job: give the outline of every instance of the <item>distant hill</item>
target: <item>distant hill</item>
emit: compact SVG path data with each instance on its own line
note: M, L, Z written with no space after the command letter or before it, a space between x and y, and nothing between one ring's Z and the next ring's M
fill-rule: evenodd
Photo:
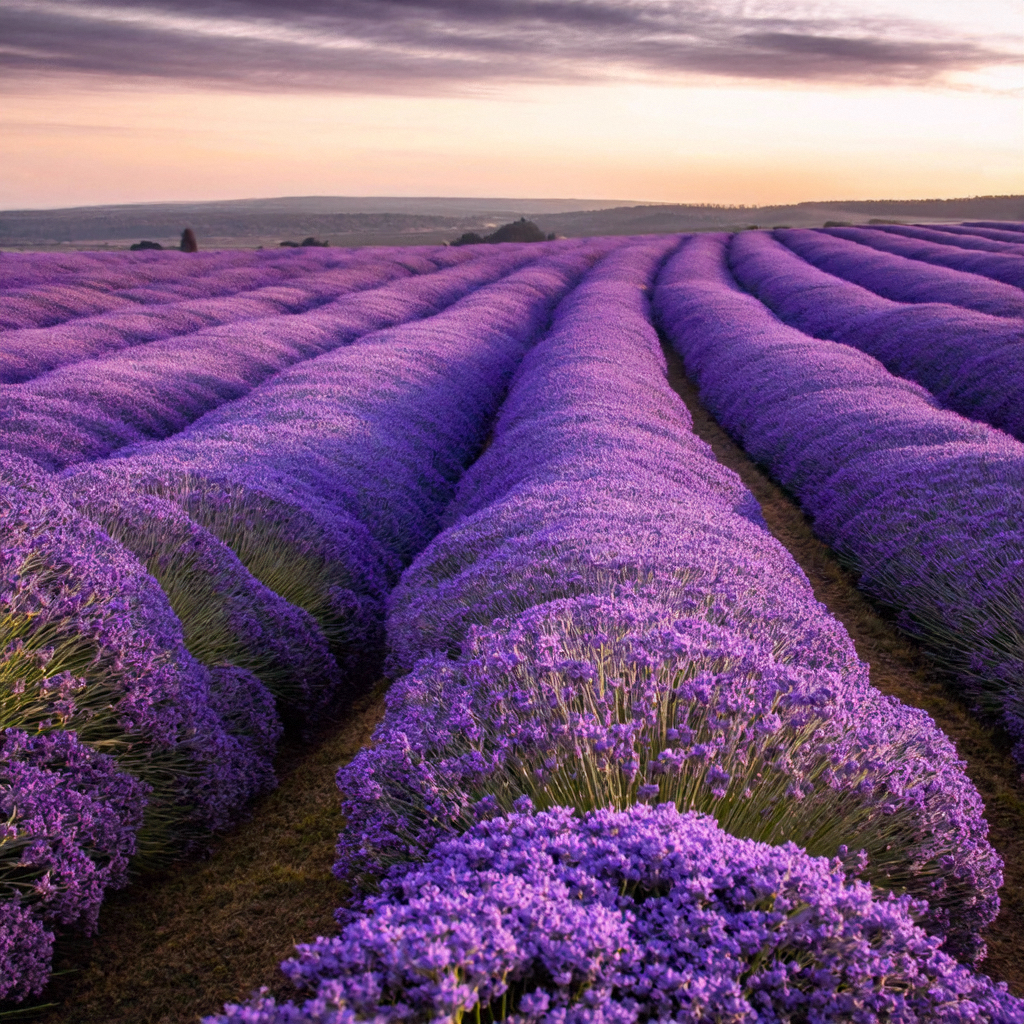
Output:
M755 207L684 204L640 204L608 200L379 197L291 197L199 203L164 203L0 212L0 246L33 248L65 246L96 247L103 245L125 247L144 238L176 247L184 226L194 229L201 248L275 246L283 240L313 236L341 246L413 244L434 244L455 239L468 232L486 235L502 224L525 217L536 223L541 232L571 237L738 229L746 227L819 226L828 221L865 222L873 218L913 221L983 219L1024 221L1024 196L989 196L957 199L804 202L792 205Z
M976 219L1024 221L1024 196L994 196L944 200L897 200L806 202L798 204L763 207L740 207L693 205L645 205L601 211L565 213L536 218L541 230L567 236L610 235L719 230L737 230L755 225L761 228L780 226L801 227L821 226L828 220L863 223L873 218L912 221L946 221Z

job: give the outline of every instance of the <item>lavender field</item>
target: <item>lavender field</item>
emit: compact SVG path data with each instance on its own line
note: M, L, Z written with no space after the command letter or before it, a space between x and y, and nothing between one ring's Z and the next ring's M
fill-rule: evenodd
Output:
M885 694L740 477L718 460L667 377L677 355L708 413L791 497L883 615L892 616L959 704L1013 756L1012 786L1024 781L1024 223L988 223L570 239L528 244L269 251L0 254L0 1019L47 1000L55 947L94 935L105 896L146 872L200 857L277 785L282 744L311 745L384 677L391 682L374 740L336 774L343 817L333 871L352 889L331 935L310 935L249 1000L208 1008L207 1024L508 1021L523 1024L631 1024L635 1022L1024 1022L1024 1001L986 973L986 940L1001 910L1004 864L962 751L927 711Z

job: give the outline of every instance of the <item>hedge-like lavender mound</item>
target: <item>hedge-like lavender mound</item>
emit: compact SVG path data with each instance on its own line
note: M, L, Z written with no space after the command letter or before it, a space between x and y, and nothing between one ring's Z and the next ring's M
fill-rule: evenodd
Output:
M626 1024L642 1021L709 1022L736 1024L837 1021L965 1024L969 1021L1024 1023L1024 1003L952 959L913 920L919 908L910 898L874 897L870 885L846 880L841 863L809 856L793 844L773 846L730 836L705 815L681 814L671 805L595 811L580 818L564 807L533 815L524 800L515 814L479 824L464 836L438 843L422 866L385 882L381 894L367 899L337 936L298 946L298 956L281 965L292 981L313 994L304 1005L278 1004L263 991L246 1006L232 1006L203 1024L353 1024L357 1021L505 1021L527 1024Z
M848 868L882 887L929 901L925 927L947 938L947 947L968 960L985 948L977 935L997 914L1002 863L987 841L982 805L951 743L925 712L906 706L870 687L865 666L840 672L788 663L738 629L658 604L621 597L558 600L469 635L458 663L439 655L423 661L388 692L388 710L373 743L338 773L347 825L339 838L337 874L381 874L387 865L421 858L430 844L487 816L508 812L523 794L540 806L572 806L580 811L656 800L711 813L729 833L766 842L795 841L814 855L847 856Z

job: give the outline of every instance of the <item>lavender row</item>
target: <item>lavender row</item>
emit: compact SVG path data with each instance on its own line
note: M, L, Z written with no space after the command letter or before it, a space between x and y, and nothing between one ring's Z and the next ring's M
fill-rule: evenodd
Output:
M884 697L871 687L845 630L815 600L805 577L786 550L764 529L756 501L693 434L684 408L666 383L663 356L638 285L652 278L665 244L610 256L562 306L550 335L527 356L497 422L492 443L460 483L446 529L416 558L389 599L389 667L394 674L420 665L394 688L376 746L342 772L348 828L339 845L341 872L369 870L473 819L476 803L506 786L499 803L506 811L523 791L542 807L572 791L578 810L658 796L715 814L728 830L770 841L790 840L831 857L840 845L870 850L872 879L931 898L935 929L960 933L956 943L968 951L995 912L998 860L986 842L980 803L949 743L926 715ZM607 763L595 793L576 793L569 779L584 772L575 748L586 737ZM763 727L766 758L736 763ZM613 676L624 682L598 698L584 684ZM585 690L567 711L554 696L562 685ZM820 774L828 764L845 764L856 785ZM811 715L817 734L795 740L790 730ZM792 743L786 768L766 751ZM544 671L572 662L567 680ZM676 729L678 743L665 742L665 729ZM470 664L448 664L461 650ZM700 715L720 704L710 723ZM909 865L930 864L919 877ZM629 708L628 722L611 726Z
M946 741L926 716L904 710L900 742L892 732L895 705L867 686L848 637L814 600L800 571L760 525L754 500L697 439L665 379L665 365L643 293L670 247L657 243L612 254L560 305L552 332L525 358L499 417L491 444L463 479L447 517L456 521L413 563L394 594L388 628L396 667L428 648L462 648L429 655L393 687L375 745L338 774L349 827L339 838L339 871L383 876L380 892L339 913L340 935L305 945L281 967L308 999L301 1007L261 994L206 1024L463 1018L532 1022L730 1019L782 1021L814 1005L826 1018L856 1009L869 1022L898 1008L909 1019L956 1020L975 1009L1007 1022L1024 1017L1022 1005L940 952L910 918L937 909L908 899L874 904L869 887L850 879L864 858L839 845L841 860L817 860L789 842L779 846L733 838L728 832L753 826L779 843L786 833L817 819L819 843L859 828L884 861L884 844L912 842L924 875L935 866L923 834L942 824L951 797L964 846L945 864L946 880L964 893L973 862L975 883L998 885L998 861L984 842L977 800ZM799 905L814 920L797 954L787 923ZM961 902L975 921L995 912L991 894ZM863 926L873 943L831 941ZM816 779L800 773L818 760L832 766ZM720 820L678 811L692 805L710 808ZM764 578L775 578L782 593L764 594ZM780 970L796 957L806 968ZM866 740L878 715L885 724Z
M1010 243L1014 245L1024 245L1019 229L1013 230L1013 224L1001 224L999 228L994 226L986 227L963 224L956 225L944 224L927 225L931 229L945 233L985 239ZM924 228L926 225L914 225Z
M991 253L1020 256L1024 255L1024 243L1011 244L1005 240L998 240L972 233L967 229L959 233L946 228L937 229L921 226L899 225L878 225L872 227L871 231L878 231L912 239L969 250L978 250Z
M852 282L897 302L937 302L951 304L979 312L1002 317L1024 317L1024 295L1014 287L974 275L884 252L829 234L817 231L780 229L773 232L774 236L804 259L824 271Z
M275 783L271 759L280 730L272 699L255 675L227 665L206 668L187 651L180 626L163 591L132 555L64 500L54 480L26 460L11 456L0 463L0 527L5 541L0 557L0 652L0 973L0 1000L38 993L48 976L55 927L92 930L106 889L126 883L128 859L134 855L149 859L184 848L233 821L241 807Z
M0 337L0 383L21 383L52 369L129 347L234 322L309 311L349 293L379 287L398 278L437 271L438 266L426 258L406 255L392 260L361 260L350 265L301 275L285 283L272 284L218 298L191 299L141 307L132 303L127 310L86 316L53 327L10 330ZM0 298L0 308L6 307L8 301Z
M822 231L875 249L961 272L975 274L1019 289L1024 287L1024 262L1017 255L1006 255L957 249L947 244L939 244L914 238L904 238L878 230L862 228L826 228Z
M119 288L111 288L105 280L83 280L73 283L45 282L26 288L9 290L0 297L0 332L73 323L78 318L113 312L129 313L164 304L232 296L260 288L281 287L311 274L356 267L371 262L411 263L420 266L426 256L398 247L390 250L334 251L329 255L310 257L303 252L288 257L280 255L248 265L236 265L234 260L225 267L215 263L203 274L198 267L178 266L168 279L148 280L146 273L123 280ZM452 265L473 258L473 253L460 253L454 258L438 249L428 253L436 258L429 261L432 267Z
M1024 222L996 221L981 221L977 222L964 222L963 227L981 227L991 229L996 229L1011 232L1024 232Z
M486 284L539 257L540 253L526 245L508 248L439 272L400 280L389 285L344 296L307 313L239 322L166 339L57 369L20 385L0 385L0 449L23 454L51 471L106 457L132 443L169 437L222 403L235 401L283 369L352 342L355 338L402 322L429 316Z
M129 291L136 288L165 289L169 295L176 289L203 288L205 279L213 275L239 273L243 283L248 275L262 267L279 270L292 276L319 268L326 269L358 258L377 257L389 251L385 248L363 249L316 248L296 250L232 250L210 251L184 255L178 252L100 253L0 253L0 268L3 284L0 296L50 285L87 288L97 293Z
M785 322L803 333L853 346L880 360L891 372L922 384L946 407L999 428L1020 440L1024 438L1024 401L1021 382L1024 378L1024 334L1018 322L938 303L899 304L818 269L763 232L746 232L732 236L727 252L728 264L737 281Z
M182 271L199 275L231 266L247 266L279 253L237 250L233 251L206 251L184 257L178 252L106 252L94 251L76 252L0 253L0 271L4 285L3 294L15 289L53 282L67 284L86 282L98 289L116 289L144 281L172 281L182 276ZM312 258L323 258L321 249Z
M233 260L225 265L215 258L204 266L175 266L173 276L154 276L141 266L137 273L125 274L122 268L115 285L105 276L67 281L44 280L18 288L9 288L3 294L0 309L0 330L51 326L80 317L187 299L216 297L274 284L281 284L300 274L352 262L353 255L336 256L327 263L322 259L293 261L290 266L263 265L240 265Z
M871 357L831 341L814 339L779 322L764 306L738 289L725 262L726 238L708 236L691 242L668 267L658 288L657 307L664 327L699 384L702 397L723 427L797 497L813 520L816 533L858 568L863 589L898 611L901 626L919 638L983 712L1001 719L1017 742L1016 755L1024 764L1024 473L1024 446L1005 434L936 407L934 398L915 384L892 376Z

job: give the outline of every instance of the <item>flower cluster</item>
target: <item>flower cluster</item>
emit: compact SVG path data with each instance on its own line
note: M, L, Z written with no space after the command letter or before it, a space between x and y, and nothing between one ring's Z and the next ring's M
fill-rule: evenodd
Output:
M39 993L47 978L53 938L46 925L77 925L88 934L93 930L105 890L126 884L128 858L135 852L135 831L140 827L148 786L118 769L116 761L81 742L73 732L59 731L45 736L9 728L0 734L0 1000Z
M347 1024L358 1021L507 1021L511 1024L627 1024L657 1020L738 1024L800 1020L963 1024L975 1020L1014 1024L1024 1023L1024 1003L949 957L913 920L920 908L907 897L875 897L867 884L847 881L839 861L810 857L793 844L771 845L734 838L703 814L682 814L671 804L594 811L581 816L561 807L534 814L524 800L514 812L439 843L421 865L383 882L381 894L366 898L336 936L301 945L282 969L310 999L279 1004L264 992L203 1024Z
M1020 396L1020 380L1024 379L1024 347L1020 322L940 303L897 303L816 268L764 232L744 232L731 238L727 256L730 268L739 283L773 311L784 322L806 334L850 345L880 360L893 374L913 380L929 390L945 407L986 422L1024 441L1024 404Z
M781 323L754 298L739 291L725 263L726 238L704 236L689 243L665 269L655 301L662 322L718 421L797 498L813 520L815 532L857 568L863 589L900 611L899 624L921 639L985 713L1000 717L1018 741L1017 756L1024 762L1024 531L1020 499L1024 486L1024 445L1002 432L936 407L935 398L918 386L888 373L876 360L847 346L810 337Z

